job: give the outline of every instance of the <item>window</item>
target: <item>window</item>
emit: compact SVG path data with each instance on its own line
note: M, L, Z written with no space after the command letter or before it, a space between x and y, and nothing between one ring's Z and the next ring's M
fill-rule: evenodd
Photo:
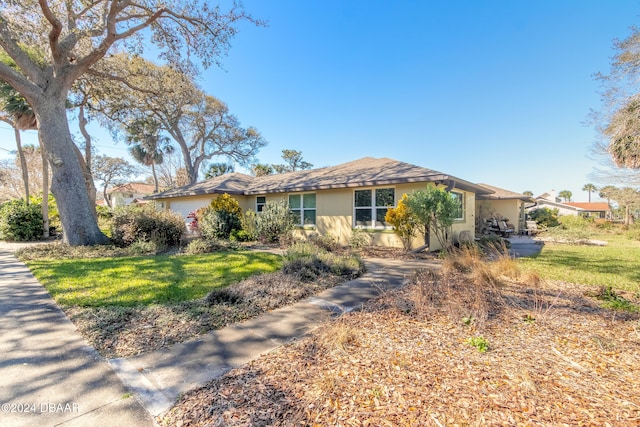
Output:
M395 205L395 188L382 188L373 190L356 190L354 193L354 215L356 227L372 227L374 228L389 227L391 226L384 220L388 209Z
M304 194L289 195L289 207L295 218L296 224L302 226L315 225L316 221L316 193L308 193Z
M266 197L264 196L260 196L256 198L256 212L262 212L266 204Z
M450 194L455 201L456 199L456 201L458 205L458 209L454 217L457 220L464 220L465 216L464 203L464 196L462 193L452 192Z

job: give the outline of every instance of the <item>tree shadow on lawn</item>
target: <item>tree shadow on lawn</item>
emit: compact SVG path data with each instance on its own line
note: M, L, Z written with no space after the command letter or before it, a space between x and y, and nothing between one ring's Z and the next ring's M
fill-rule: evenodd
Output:
M224 287L258 273L275 270L278 265L271 260L265 260L265 254L247 253L222 254L195 257L175 256L164 256L106 259L62 260L53 265L48 262L33 261L30 265L35 274L39 277L60 305L67 306L79 306L88 307L113 306L128 307L153 304L173 304L201 298L213 289ZM53 273L44 273L46 268Z
M588 259L580 255L563 252L554 252L553 254L545 255L536 255L531 257L543 269L555 270L562 267L566 269L567 273L575 272L589 275L590 272L613 277L618 276L622 277L629 283L636 283L640 282L640 269L634 267L630 260L616 258L600 259ZM564 280L571 281L568 276ZM587 284L598 284L593 282Z

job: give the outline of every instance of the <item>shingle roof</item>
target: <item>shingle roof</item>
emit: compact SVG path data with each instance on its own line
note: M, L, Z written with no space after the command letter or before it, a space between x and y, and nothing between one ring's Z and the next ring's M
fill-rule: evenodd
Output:
M248 195L293 192L398 184L416 182L439 182L448 186L482 194L489 194L491 191L470 182L433 170L387 158L377 158L367 157L361 159L335 166L259 177L253 177L238 173L227 174L209 180L150 196L150 198L168 198L188 195L209 194L219 194L223 193Z
M200 182L194 184L176 188L146 197L151 199L160 198L168 198L193 195L218 194L229 194L242 195L247 188L252 184L255 178L241 173L234 172L216 177Z
M137 183L128 183L115 187L111 188L108 193L118 192L123 193L146 194L152 194L155 190L155 186L150 184L142 183Z
M477 199L486 200L520 200L534 203L535 201L532 197L519 193L482 183L478 184L478 185L487 189L493 192L493 194L483 195L479 195Z

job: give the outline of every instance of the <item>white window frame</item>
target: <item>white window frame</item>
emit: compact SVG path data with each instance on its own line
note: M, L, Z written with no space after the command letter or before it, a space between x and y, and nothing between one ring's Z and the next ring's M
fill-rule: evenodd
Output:
M302 227L315 227L317 220L317 197L316 193L312 192L303 193L289 194L287 199L289 204L289 210L293 212L298 212L300 216L300 222L295 225ZM314 207L305 207L304 202L304 195L314 195ZM305 212L311 212L312 210L314 213L314 219L313 223L305 223ZM291 208L291 201L290 203L292 197L299 197L299 208Z
M376 225L377 221L377 211L380 209L387 209L387 210L396 206L396 187L380 187L378 188L365 188L354 190L353 197L353 224L354 228L367 229L392 229L393 227L389 224L385 225L383 220L383 225ZM376 190L393 190L393 202L391 205L379 206L376 205ZM356 206L356 191L371 191L371 206L366 206L360 207ZM366 225L361 225L357 224L357 210L370 210L371 216L371 221Z

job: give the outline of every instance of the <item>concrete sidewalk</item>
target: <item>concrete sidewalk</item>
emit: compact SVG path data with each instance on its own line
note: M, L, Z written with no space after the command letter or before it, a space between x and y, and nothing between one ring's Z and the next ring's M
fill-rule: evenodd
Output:
M2 244L0 248L0 426L155 426L155 422L136 396L130 393L106 362L80 335L58 306L25 266L13 256L13 249L19 247Z
M143 402L147 410L156 417L171 408L180 394L196 388L236 367L240 366L316 328L331 317L360 307L363 303L385 291L403 285L416 269L439 266L437 261L412 261L367 259L366 263L368 271L364 276L327 290L308 299L286 307L263 314L253 319L211 332L196 340L186 342L153 352L137 356L108 360L123 381Z

